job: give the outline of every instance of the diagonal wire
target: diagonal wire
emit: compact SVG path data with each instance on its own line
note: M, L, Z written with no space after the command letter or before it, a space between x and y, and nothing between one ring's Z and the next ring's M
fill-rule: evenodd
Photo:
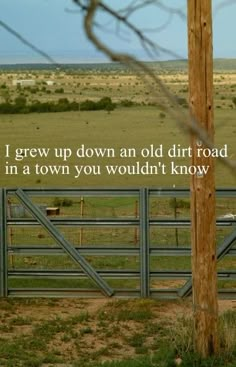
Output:
M6 30L9 33L16 37L20 42L24 44L47 60L50 64L53 64L58 65L58 63L48 54L44 51L39 48L33 44L25 38L18 32L12 28L6 23L4 21L0 20L0 26Z

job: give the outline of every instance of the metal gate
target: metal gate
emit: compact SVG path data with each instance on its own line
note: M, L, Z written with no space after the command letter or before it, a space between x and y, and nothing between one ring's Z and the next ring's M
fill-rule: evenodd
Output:
M189 202L189 189L150 189L146 188L122 189L19 189L1 189L0 206L0 296L29 297L99 297L103 296L128 297L178 298L190 296L192 287L190 262L191 256L190 242L187 238L190 232L190 220L185 209L178 213L178 205L174 205L173 214L168 206L171 200L172 205L182 199L185 204ZM236 215L224 213L230 204L236 211L236 189L217 190L217 198L227 203L219 206L224 215L217 216L217 226L220 230L220 237L225 236L217 245L217 257L219 261L225 258L229 259L225 269L219 268L218 279L223 288L219 290L219 296L225 298L236 298L236 273L235 269L236 241ZM102 198L109 198L109 204L114 214L116 203L126 203L128 210L122 209L110 218L101 210L98 215L93 213L85 217L79 213L78 198L81 202L93 198L96 205ZM76 203L70 216L68 210L59 215L48 216L41 201L53 198L70 198ZM101 243L88 243L81 239L81 232L86 229L89 236L96 227L100 230ZM11 205L21 205L28 214L20 218L18 214L12 214ZM80 229L80 244L76 243L70 235ZM178 237L180 230L184 231L184 244L179 242ZM113 231L104 245L104 238L107 230ZM35 230L44 232L37 236L33 235ZM134 240L129 239L130 233L134 234ZM134 212L130 213L131 206L135 206ZM50 262L52 257L56 259L51 266ZM102 269L99 264L106 265ZM97 258L104 259L103 263ZM66 256L66 262L62 259Z

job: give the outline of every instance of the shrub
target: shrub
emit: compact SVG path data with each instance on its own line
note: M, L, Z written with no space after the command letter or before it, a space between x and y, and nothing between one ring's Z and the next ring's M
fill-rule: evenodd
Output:
M104 97L102 98L96 103L98 111L99 110L103 110L103 109L105 110L110 109L108 110L114 109L114 103L113 105L112 101L110 97Z
M70 102L67 98L61 98L56 102L49 101L47 102L42 102L35 100L30 104L27 105L27 99L23 96L19 96L15 98L14 103L7 102L0 104L0 113L5 114L25 113L36 112L40 113L49 112L54 112L75 111L79 110L79 106L81 111L90 111L101 110L112 111L116 105L112 102L110 98L108 97L103 98L97 102L91 100L87 100L80 103L74 101Z
M80 106L80 110L83 111L92 111L96 110L96 102L90 100L86 100L82 102L81 102Z
M14 113L12 110L12 104L8 103L3 103L1 104L0 105L0 113L3 114L7 114Z
M57 88L56 90L55 88L55 93L64 93L64 88Z
M123 107L132 107L134 104L134 102L130 100L126 99L124 99L120 101L120 105Z
M80 103L80 110L88 111L103 110L111 111L112 110L115 108L115 104L112 101L110 97L103 97L97 102L90 100L86 100Z
M55 197L53 201L53 206L58 207L69 207L73 205L73 201L71 199L65 198L61 198Z
M21 106L25 106L27 101L25 97L21 96L17 96L19 97L16 97L14 101L15 103L15 105Z

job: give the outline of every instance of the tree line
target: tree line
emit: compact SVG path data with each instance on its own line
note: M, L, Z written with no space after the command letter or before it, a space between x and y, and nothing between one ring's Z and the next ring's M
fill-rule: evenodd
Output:
M56 101L49 101L43 102L36 100L29 104L26 98L21 96L15 98L14 102L5 102L0 104L0 114L24 114L36 112L39 113L61 112L72 111L91 111L104 110L109 112L115 109L116 105L117 104L113 103L110 97L104 97L97 101L90 100L88 99L84 101L80 102L74 101L70 101L66 98L61 98Z

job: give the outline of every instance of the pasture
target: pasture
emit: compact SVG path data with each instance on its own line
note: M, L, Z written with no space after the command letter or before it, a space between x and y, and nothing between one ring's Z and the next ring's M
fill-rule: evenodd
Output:
M189 138L181 127L176 123L168 112L171 108L170 104L155 85L145 85L143 80L125 68L113 68L108 66L89 68L67 68L59 70L2 70L0 74L0 103L21 103L25 104L51 102L67 100L78 104L78 111L55 113L38 113L7 115L0 115L1 133L0 139L1 172L1 186L29 186L130 186L180 187L189 185L189 175L181 175L171 174L170 166L172 160L177 165L190 165L190 159L186 157L170 158L167 151L175 144L187 149L190 145ZM215 93L215 116L216 146L221 147L228 144L228 158L235 159L235 110L234 99L236 87L236 74L232 69L222 71L222 64L220 71L216 70L214 75ZM188 96L187 75L185 69L171 69L168 63L163 63L162 67L153 66L154 70L160 74L160 78L177 97L185 112L185 106ZM114 148L116 157L112 158L105 157L79 158L73 153L67 162L54 158L53 153L54 148L70 148L74 153L83 144L89 148ZM135 165L139 161L141 165L147 162L151 165L166 164L166 175L160 170L154 174L122 174L109 175L104 168L107 164L122 166ZM86 100L96 101L108 95L117 106L114 111L80 111L80 103ZM25 158L17 162L14 158L14 149L19 148L35 148L44 147L50 149L50 155L44 160ZM233 186L235 181L233 175L216 161L216 186ZM70 174L58 174L35 172L36 163L44 165L69 165ZM75 165L91 165L96 166L101 164L101 175L83 174L76 178ZM141 157L141 148L157 147L163 143L163 157ZM136 150L136 157L119 157L120 148L132 148ZM14 86L12 82L19 79L29 79L35 82L35 86ZM18 165L18 175L6 174L6 165ZM30 174L22 175L22 165L30 165L31 169ZM11 157L6 157L5 144L11 145ZM152 91L153 87L157 94L154 98ZM47 85L47 81L52 81L53 85Z
M8 114L0 115L1 134L0 139L0 165L1 187L171 187L189 187L190 175L162 174L123 174L109 175L104 168L106 165L135 166L138 160L142 166L148 161L152 166L160 162L168 167L173 160L179 165L190 165L190 157L168 157L167 150L176 144L184 148L190 147L189 138L171 117L166 108L172 108L161 94L157 100L152 97L152 86L146 87L140 79L128 70L94 70L46 70L2 71L0 77L0 103L22 97L29 103L36 99L40 101L56 101L60 98L81 102L87 99L96 100L108 95L118 106L112 111L78 111L54 113ZM183 359L183 367L190 367L194 359L195 366L234 367L236 354L235 315L235 302L220 302L221 318L220 322L221 356L202 362L193 353L191 314L191 301L118 300L34 299L1 299L0 304L0 365L4 367L98 366L117 367L155 366L166 367L174 366L178 358ZM232 101L236 88L236 72L220 70L215 73L215 116L216 146L220 148L227 144L228 157L235 160L235 107ZM67 217L79 215L88 218L101 218L134 217L138 216L135 201L128 198L86 198L81 213L81 198L72 201L69 206L62 205L57 197L36 199L36 203L48 206L60 206L60 216ZM90 245L119 246L122 242L135 248L139 234L132 229L101 229L85 228L82 233L80 228L70 228L63 233L76 246ZM38 269L73 268L74 264L65 256L9 256L9 269L26 268ZM27 246L32 244L53 246L47 232L40 228L12 228L8 234L12 247L23 243ZM151 217L189 217L189 199L179 203L176 214L172 198L150 201ZM138 269L140 265L136 256L88 257L88 261L96 268ZM168 70L162 69L161 77L172 91L181 98L182 104L187 98L187 76L184 70ZM167 257L152 257L151 269L190 269L190 257ZM153 229L151 233L151 244L165 247L176 244L176 229ZM235 187L235 174L216 159L216 187ZM115 150L115 157L93 157L81 158L73 154L83 145L89 148L110 148ZM43 148L50 149L47 157L27 157L24 153L18 161L14 155L17 148ZM229 199L218 199L217 204L217 216L236 212L236 201ZM58 173L36 174L35 164L49 166L64 165L69 167L69 174ZM74 167L79 165L101 166L102 175L83 174L76 178ZM27 281L23 279L11 279L11 286L51 286L50 280ZM158 147L163 143L164 157L141 157L142 148ZM12 81L19 78L36 80L35 88L12 87ZM178 246L190 246L190 232L185 229L178 229ZM70 148L73 153L65 162L53 154L55 148ZM228 257L219 262L218 269L232 269L236 266L234 257ZM137 153L135 157L120 157L120 148L133 148ZM217 234L218 245L231 229L219 228ZM70 286L91 286L88 280L71 280ZM53 281L53 287L68 287L68 280ZM17 174L7 174L6 167L17 166ZM174 286L176 281L163 281L162 286ZM137 286L134 280L126 280L126 286ZM23 174L22 168L27 165L30 169L30 174ZM115 280L116 286L124 286L124 280ZM46 85L45 80L54 80L52 87ZM6 158L6 144L10 147L10 155ZM228 288L230 282L225 281L219 285ZM11 204L18 204L14 198ZM154 280L152 286L157 286ZM128 362L122 360L131 358Z
M90 111L34 114L6 115L1 116L2 133L0 137L1 167L1 186L22 186L26 187L35 186L92 186L124 186L131 186L180 187L185 187L189 185L190 176L171 174L170 169L171 160L178 165L190 165L190 157L169 158L167 154L168 149L175 145L179 144L184 148L190 147L189 139L186 135L167 114L163 118L159 109L152 106L140 106L130 108L118 108L110 113L103 111ZM235 153L235 140L236 134L234 117L235 109L216 110L215 114L216 128L216 146L221 148L227 143L229 158L234 159ZM107 165L135 165L138 160L142 164L148 161L152 165L156 165L160 162L168 166L166 174L124 174L109 175L103 168ZM75 155L76 150L83 144L89 148L101 147L115 149L116 154L114 158L104 157L80 158ZM26 157L16 162L14 153L17 148L33 148L41 147L50 148L51 152L47 158L34 158ZM216 187L229 187L234 185L235 179L231 173L216 160ZM41 165L69 165L71 169L69 175L57 174L36 174L34 167L37 163ZM102 165L100 175L87 175L83 174L76 178L76 172L72 167L80 165ZM151 157L146 158L139 156L142 148L158 147L163 144L163 158ZM68 148L75 153L66 161L53 157L53 148ZM136 148L137 157L121 158L119 154L121 148ZM18 175L6 174L5 169L6 162L10 165L18 165ZM25 164L33 168L30 174L22 175L22 168ZM11 158L6 158L5 145L10 145L11 151Z

